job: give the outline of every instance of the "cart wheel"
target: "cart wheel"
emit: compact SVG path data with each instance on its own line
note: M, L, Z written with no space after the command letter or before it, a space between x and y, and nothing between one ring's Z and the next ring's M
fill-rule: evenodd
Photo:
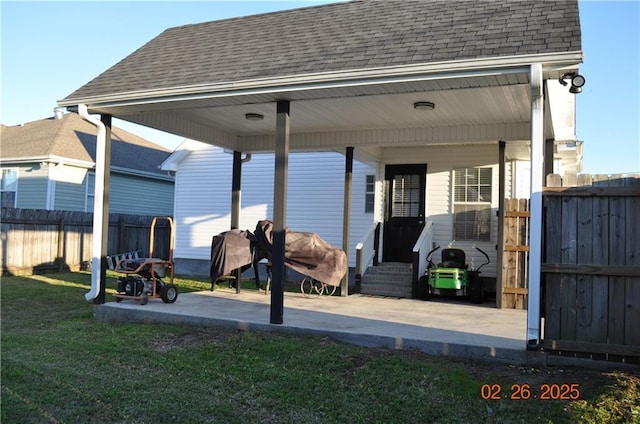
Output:
M337 289L337 286L334 286L326 284L323 283L323 293L324 295L333 296Z
M148 302L148 296L145 294L144 293L141 299L140 304L141 305L146 305Z
M161 297L164 303L173 303L177 300L178 294L177 287L173 284L165 284L161 289Z
M301 291L305 297L311 297L311 295L319 295L320 293L317 288L315 280L309 277L306 277L301 281L300 286Z
M115 298L116 303L120 303L122 300L122 298L118 297Z

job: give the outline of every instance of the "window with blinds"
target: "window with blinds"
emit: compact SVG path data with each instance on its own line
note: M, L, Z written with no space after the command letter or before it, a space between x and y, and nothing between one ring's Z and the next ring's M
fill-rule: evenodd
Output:
M392 181L393 186L392 189L393 196L392 203L392 217L418 217L420 213L420 175L413 174L411 175L395 175Z
M454 239L462 241L491 241L491 204L492 182L492 168L462 168L453 170L453 182Z

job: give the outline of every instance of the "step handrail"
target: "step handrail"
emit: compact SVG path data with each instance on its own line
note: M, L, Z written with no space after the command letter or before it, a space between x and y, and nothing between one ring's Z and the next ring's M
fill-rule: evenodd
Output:
M378 253L378 247L376 241L379 237L380 225L382 224L378 221L375 221L356 246L356 262L355 273L356 279L360 278L364 270L371 265Z
M417 291L419 278L426 272L427 266L427 252L433 248L434 243L433 239L434 225L433 221L427 221L413 248L413 266L412 289L412 297L416 299L418 294Z

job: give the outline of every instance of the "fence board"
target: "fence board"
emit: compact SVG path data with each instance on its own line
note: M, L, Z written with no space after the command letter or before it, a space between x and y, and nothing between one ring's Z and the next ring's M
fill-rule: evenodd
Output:
M640 278L626 277L625 310L625 335L624 333L625 344L630 345L640 346ZM640 219L626 219L625 240L625 265L640 268L640 230ZM640 196L638 197L626 197L626 205L625 216L636 216L640 215ZM625 180L625 186L640 190L640 178Z
M547 274L542 276L545 284L543 293L545 304L544 314L545 318L544 337L551 339L560 339L561 329L561 317L562 279L562 274ZM562 205L560 199L556 198L548 198L546 202L546 209L544 231L544 250L546 254L547 261L553 263L561 263L562 251L561 238L557 235L561 233L562 213ZM547 184L561 184L561 182L548 178Z
M577 256L577 198L570 196L561 198L562 203L561 210L561 230L560 234L562 246L561 247L561 263L565 264L576 264ZM561 305L561 338L567 340L576 340L577 312L577 280L575 274L562 274ZM575 174L568 174L563 179L563 185L575 186L577 182Z
M577 244L578 246L576 260L578 264L593 263L593 220L593 197L580 197L576 199L577 207ZM592 338L590 334L593 314L591 300L593 296L593 276L587 275L578 275L576 283L576 309L577 313L576 322L576 340L584 342L590 342ZM578 178L578 185L592 185L592 179L590 175L580 175Z
M608 240L609 227L608 224L608 199L605 197L597 197L593 199L593 206L592 245L593 249L592 256L593 264L598 265L606 265L609 263ZM608 277L595 275L592 280L592 297L591 301L592 313L592 320L590 341L596 343L602 340L606 340L608 315L608 303L601 300L607 298L609 289L609 281ZM602 185L608 184L608 176L596 175L592 179L592 185L595 187Z
M2 208L1 215L2 242L1 246L0 263L3 275L11 274L22 275L64 269L86 269L91 260L93 217L93 213ZM108 255L121 253L120 249L127 251L139 251L142 257L148 255L150 231L152 216L144 216L121 214L109 214ZM170 230L166 220L159 220L156 229L156 244L154 256L168 258Z

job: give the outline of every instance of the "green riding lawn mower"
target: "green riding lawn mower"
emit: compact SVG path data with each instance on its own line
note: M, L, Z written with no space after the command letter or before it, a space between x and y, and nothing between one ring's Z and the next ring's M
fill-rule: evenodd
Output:
M427 269L425 275L419 279L419 297L423 300L430 300L432 296L466 297L473 303L479 304L484 301L485 289L483 279L479 276L481 268L489 263L490 259L486 252L475 246L473 247L485 256L486 261L476 269L472 265L471 270L466 262L466 256L464 250L449 246L441 251L441 262L436 265L431 258L434 252L440 249L440 245L436 247L427 254Z

